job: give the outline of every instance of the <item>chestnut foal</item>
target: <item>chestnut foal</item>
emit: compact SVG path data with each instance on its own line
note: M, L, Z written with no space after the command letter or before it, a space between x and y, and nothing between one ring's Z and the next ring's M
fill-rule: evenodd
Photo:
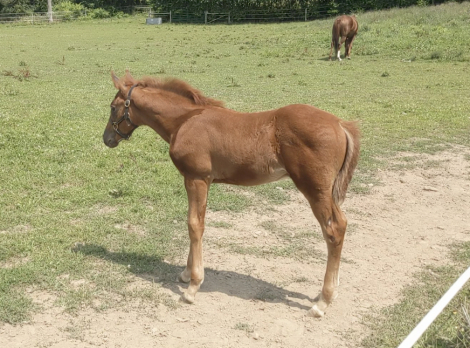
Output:
M222 102L207 97L184 82L176 79L161 81L148 77L136 81L128 72L122 80L112 73L114 85L118 91L111 104L111 114L103 136L104 143L111 148L116 147L122 139L128 139L136 128L142 125L149 126L170 144L169 154L174 164L183 176L189 204L188 223L190 246L186 267L178 278L190 285L181 298L191 304L204 279L204 271L202 251L202 239L209 186L213 183L225 183L237 185L258 185L290 177L307 199L316 218L319 222L327 245L328 257L323 288L309 312L313 316L322 316L327 307L337 295L340 259L347 222L346 218L340 207L358 160L359 150L359 132L354 122L344 121L329 113L308 105L290 105L274 110L252 113L242 113L225 108Z

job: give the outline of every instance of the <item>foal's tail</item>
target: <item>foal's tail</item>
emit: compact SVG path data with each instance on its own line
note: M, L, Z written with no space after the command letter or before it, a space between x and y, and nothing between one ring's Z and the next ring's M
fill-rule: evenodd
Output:
M341 121L340 125L345 133L347 140L347 145L345 157L343 164L334 182L332 195L335 202L339 206L342 204L345 198L347 189L353 175L355 169L358 162L360 146L360 133L355 121L354 122Z

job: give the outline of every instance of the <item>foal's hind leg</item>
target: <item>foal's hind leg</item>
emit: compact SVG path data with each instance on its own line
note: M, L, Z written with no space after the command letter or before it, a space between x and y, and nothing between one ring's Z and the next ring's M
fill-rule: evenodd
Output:
M332 195L331 181L326 174L322 179L321 175L315 178L310 175L294 169L291 173L291 176L299 190L304 194L308 201L316 218L320 224L325 241L326 241L328 252L327 264L323 288L321 292L316 298L312 308L309 311L309 315L316 317L320 317L324 315L325 310L337 296L337 288L339 284L339 270L341 253L347 222L345 215L334 201Z
M204 280L204 271L202 249L202 238L204 230L204 223L207 201L207 196L210 183L203 180L197 180L185 178L185 185L188 197L189 210L188 211L188 228L190 240L190 249L186 268L180 275L179 279L184 282L190 282L189 286L186 292L182 294L182 299L189 303L193 303L195 299L196 294Z
M299 188L308 200L314 214L320 224L324 238L327 244L328 254L327 264L323 288L321 292L316 298L314 303L308 314L315 317L320 317L324 315L325 310L337 296L337 288L339 284L339 270L341 253L347 222L346 218L344 214L333 200L331 190L323 191L306 190L304 186Z
M320 317L324 315L325 310L337 296L337 288L339 284L339 270L342 247L347 224L346 217L337 204L334 202L330 191L322 194L314 194L316 195L305 194L311 206L313 212L321 226L323 235L327 245L328 253L327 265L322 292L316 298L313 306L309 311L309 315L316 317Z

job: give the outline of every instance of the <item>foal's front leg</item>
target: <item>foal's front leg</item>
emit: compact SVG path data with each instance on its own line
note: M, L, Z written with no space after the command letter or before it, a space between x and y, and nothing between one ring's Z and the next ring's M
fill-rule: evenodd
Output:
M204 273L202 243L202 238L204 230L204 223L207 201L207 196L210 183L204 180L185 178L185 185L188 197L188 203L189 207L188 214L188 227L190 242L190 249L186 268L180 275L179 279L184 282L190 282L189 286L186 292L182 294L182 299L189 303L193 303L195 299L196 294L204 280Z

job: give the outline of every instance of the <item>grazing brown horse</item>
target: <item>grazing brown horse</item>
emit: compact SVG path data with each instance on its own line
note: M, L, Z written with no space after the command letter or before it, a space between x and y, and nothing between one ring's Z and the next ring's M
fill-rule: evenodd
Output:
M342 16L336 18L333 25L332 32L332 38L329 57L329 60L331 60L333 46L338 60L341 61L340 54L341 45L345 42L345 57L350 59L350 55L352 47L352 44L357 34L358 28L358 24L357 20L355 16L342 15Z
M212 183L225 183L237 185L257 185L290 177L307 199L315 216L319 222L328 248L328 257L323 289L308 314L320 317L335 297L338 284L340 259L347 222L344 214L340 208L358 160L359 150L359 132L354 122L344 121L333 115L309 105L290 105L275 110L252 113L243 113L224 108L223 103L206 97L183 81L175 80L160 81L148 77L137 81L128 73L121 80L112 73L113 82L118 91L111 104L110 118L103 135L104 143L111 148L116 147L122 139L128 139L136 128L143 125L149 126L170 144L169 154L174 164L183 176L189 204L188 223L190 246L186 267L179 277L180 281L190 283L182 299L191 304L204 279L202 246L208 190Z

